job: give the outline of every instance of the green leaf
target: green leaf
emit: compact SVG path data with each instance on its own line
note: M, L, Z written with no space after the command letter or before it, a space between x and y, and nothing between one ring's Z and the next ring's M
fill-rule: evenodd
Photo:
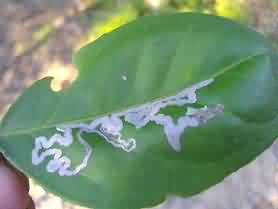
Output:
M278 84L272 62L270 44L259 34L233 22L219 17L190 13L166 16L144 17L101 37L75 54L74 62L79 71L79 76L70 88L54 93L50 88L51 78L46 78L36 82L20 96L15 104L11 107L1 123L0 132L0 146L6 157L18 168L51 191L65 198L86 206L98 209L136 209L153 206L161 202L169 195L189 196L196 194L221 181L227 176L252 160L273 143L278 131L278 98ZM49 156L39 161L37 156L56 151L69 159ZM60 163L71 159L71 166L67 168ZM171 120L178 121L180 126L172 125ZM43 139L50 144L42 146ZM73 135L73 142L69 141ZM48 140L52 140L53 145Z

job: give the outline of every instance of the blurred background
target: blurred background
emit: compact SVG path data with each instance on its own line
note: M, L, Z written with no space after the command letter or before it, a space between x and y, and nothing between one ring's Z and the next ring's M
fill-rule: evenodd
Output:
M167 14L181 12L194 11L227 17L246 25L267 36L272 42L274 47L278 48L278 0L129 0L5 0L0 0L0 118L3 116L10 104L14 102L16 97L35 80L47 76L56 77L51 87L55 90L59 90L72 82L78 74L71 63L72 54L87 43L93 41L103 34L108 32L120 26L141 16L148 15ZM276 143L255 161L202 194L186 199L175 197L169 197L167 201L155 209L278 209L278 143ZM38 209L77 209L83 208L64 201L52 194L48 193L31 180L31 193Z

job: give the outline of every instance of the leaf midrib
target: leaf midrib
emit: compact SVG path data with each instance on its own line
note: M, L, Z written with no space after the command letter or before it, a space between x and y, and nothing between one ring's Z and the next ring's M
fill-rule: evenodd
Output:
M28 134L39 130L51 128L67 124L79 123L84 122L98 118L102 117L106 115L115 113L119 112L123 112L127 109L134 108L142 105L145 104L144 102L143 104L139 104L132 106L130 106L124 110L114 111L115 112L110 112L96 116L91 116L84 118L76 119L63 122L59 123L57 122L53 124L49 124L39 127L32 128L26 129L21 128L17 129L13 129L9 131L2 131L1 133L1 126L0 129L0 136L5 137L18 135L23 134ZM216 73L211 77L206 79L206 80L210 79L214 79L231 70L235 67L240 65L251 60L260 56L264 56L267 55L267 50L264 51L255 53L255 54L242 58L236 62L234 62L231 64L225 67L220 71ZM175 94L170 94L172 95L169 95L151 100L150 102L154 102L170 96ZM187 87L184 87L184 88L177 91L175 92L177 93Z

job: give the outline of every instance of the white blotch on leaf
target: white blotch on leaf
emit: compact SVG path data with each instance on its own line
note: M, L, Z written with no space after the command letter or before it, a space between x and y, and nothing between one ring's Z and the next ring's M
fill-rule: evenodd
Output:
M127 80L127 76L123 75L122 78L125 82Z
M127 111L116 113L111 115L98 118L89 123L84 123L65 125L62 127L57 127L58 132L48 139L43 136L35 137L35 145L32 152L32 163L35 165L39 165L49 156L54 156L48 163L46 168L48 172L56 172L61 176L70 176L78 174L82 169L86 168L89 160L92 154L92 148L81 136L83 132L88 133L96 133L113 146L128 152L133 151L136 147L136 140L133 138L123 138L121 132L124 127L123 120L133 125L138 129L147 125L148 123L153 122L159 125L163 126L164 132L167 138L169 145L176 151L181 151L181 144L180 139L186 128L200 126L224 111L224 106L219 104L209 107L205 106L201 108L197 108L187 107L186 113L182 116L178 118L176 124L170 115L159 113L161 109L170 106L183 106L186 104L192 104L196 103L197 99L196 91L208 85L213 82L213 79L209 79L188 87L177 94L173 96L168 97L133 108L128 109ZM78 129L77 136L78 140L84 147L85 151L85 155L81 163L73 169L71 167L71 161L68 157L64 156L61 149L53 148L51 147L56 144L67 147L73 143L73 130ZM123 80L128 79L123 76Z

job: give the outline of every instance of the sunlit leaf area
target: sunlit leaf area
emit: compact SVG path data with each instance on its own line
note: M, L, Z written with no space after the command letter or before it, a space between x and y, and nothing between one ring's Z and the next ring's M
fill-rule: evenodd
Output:
M48 76L55 77L50 86L55 91L59 91L71 85L78 76L78 70L72 65L72 56L77 50L107 33L142 16L153 15L163 15L187 12L196 12L226 17L259 32L269 39L274 48L278 50L278 0L58 0L20 0L0 0L0 120L9 107L26 87L30 86L35 80ZM170 195L165 202L155 208L158 209L278 209L278 143L276 142L271 148L249 165L228 177L221 183L198 195L186 199ZM38 209L81 209L82 207L66 201L46 191L32 180L30 180L31 187L30 192Z

